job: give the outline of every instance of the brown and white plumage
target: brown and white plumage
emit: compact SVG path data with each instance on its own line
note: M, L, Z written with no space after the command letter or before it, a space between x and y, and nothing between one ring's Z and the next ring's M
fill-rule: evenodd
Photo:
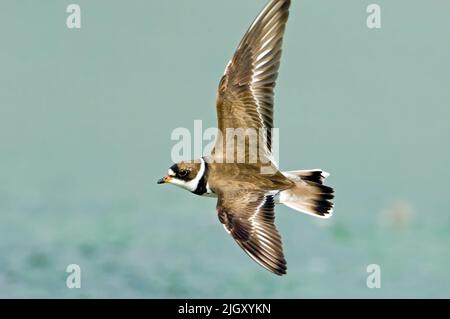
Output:
M289 14L290 0L272 0L266 6L251 26L241 41L233 57L227 67L219 85L217 100L217 106L218 126L224 137L221 145L216 145L216 149L225 148L226 128L245 128L262 129L264 136L264 145L259 146L265 148L266 153L269 157L271 150L271 130L273 126L273 115L274 93L281 57L283 37ZM218 151L214 150L213 155Z
M274 90L280 64L283 38L289 14L290 0L270 0L248 30L227 67L219 85L217 99L217 111L219 132L221 133L211 154L193 163L182 162L174 165L170 168L167 176L159 180L158 183L171 183L188 190L196 195L218 197L216 208L219 220L227 231L247 254L260 265L277 275L284 275L287 269L280 235L275 225L274 205L281 203L295 210L321 218L329 218L333 210L333 189L323 184L325 179L329 174L320 170L308 170L280 172L271 161L274 95ZM249 157L250 141L245 138L245 162L234 162L240 149L234 143L228 144L228 129L253 129L263 134L262 142L257 146L264 151L258 153L258 161L248 162ZM271 174L261 174L261 167L267 162L275 168ZM230 152L234 157L231 163L227 157Z
M253 259L262 266L275 274L282 275L286 273L286 262L283 253L281 238L274 223L275 218L274 213L274 194L266 193L259 191L245 191L239 191L227 192L219 195L217 206L218 216L227 231L235 240L242 249Z
M283 36L289 15L290 0L272 0L266 6L250 27L240 43L233 57L227 67L219 85L217 100L218 130L224 135L216 149L225 149L226 136L228 128L252 128L263 134L262 144L265 156L270 157L272 140L271 133L273 121L274 89L276 85L282 49ZM220 220L239 245L247 254L261 265L276 274L281 275L286 272L286 264L282 249L281 239L274 223L274 198L266 190L241 192L231 191L219 193L217 208ZM245 150L249 151L249 145L245 144ZM217 156L217 150L214 150L212 156ZM282 181L286 178L282 176L277 177ZM262 186L261 181L255 185ZM223 150L220 155L224 156Z

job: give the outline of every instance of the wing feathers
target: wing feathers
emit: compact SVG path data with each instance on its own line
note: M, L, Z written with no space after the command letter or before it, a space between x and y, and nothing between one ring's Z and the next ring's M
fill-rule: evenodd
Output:
M275 219L274 214L274 202L273 195L256 192L241 192L237 195L228 193L220 195L217 206L219 220L224 224L226 230L235 240L242 249L254 260L259 264L270 271L278 275L282 275L286 273L286 262L284 258L281 238L274 224Z
M274 89L276 85L282 52L281 48L285 29L289 14L290 0L271 0L266 6L251 26L241 41L235 54L226 69L224 76L220 82L217 103L218 122L220 131L225 134L226 128L251 128L262 129L264 145L267 155L271 154L271 130L273 126L273 113Z

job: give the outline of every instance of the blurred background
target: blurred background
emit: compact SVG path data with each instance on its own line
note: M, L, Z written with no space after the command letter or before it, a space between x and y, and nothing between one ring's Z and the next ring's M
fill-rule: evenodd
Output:
M276 208L277 224L283 238L289 274L281 278L268 273L247 257L222 228L215 211L216 200L198 198L174 187L156 185L156 180L165 174L171 164L172 130L180 126L193 130L194 120L202 119L204 128L216 126L215 99L217 84L242 35L264 5L266 0L116 1L76 1L81 7L82 29L72 31L66 27L68 1L0 1L0 297L89 298L213 298L222 297L327 298L450 297L450 199L448 186L450 174L450 92L449 88L450 72L450 1L376 0L382 10L382 29L368 30L366 7L373 2L357 0L337 1L300 0L293 3L284 46L283 60L276 93L276 126L280 128L280 165L283 170L322 168L332 173L328 183L336 189L336 209L333 219L321 221L281 206ZM82 289L66 288L66 265L79 264L82 272ZM375 263L381 266L381 289L366 288L366 266Z

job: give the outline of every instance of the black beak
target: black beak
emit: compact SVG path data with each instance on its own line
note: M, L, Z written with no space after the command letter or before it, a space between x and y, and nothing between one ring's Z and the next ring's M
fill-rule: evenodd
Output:
M157 184L163 184L170 183L170 182L172 178L171 176L166 176L162 178L157 181Z

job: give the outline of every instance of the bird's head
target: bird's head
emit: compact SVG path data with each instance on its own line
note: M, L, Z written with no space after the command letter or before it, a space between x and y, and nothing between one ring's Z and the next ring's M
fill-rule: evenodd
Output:
M180 162L171 166L168 171L168 175L158 180L157 184L172 184L177 186L188 190L192 192L195 191L204 173L204 161L197 162L196 160L192 162Z

